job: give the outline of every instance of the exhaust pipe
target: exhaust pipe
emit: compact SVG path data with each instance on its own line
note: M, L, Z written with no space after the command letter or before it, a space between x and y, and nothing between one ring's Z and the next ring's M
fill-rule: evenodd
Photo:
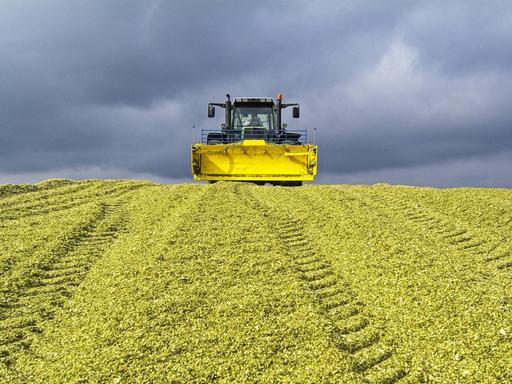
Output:
M225 105L225 129L228 130L232 129L231 124L231 110L232 104L230 98L230 94L228 94L226 95L227 99Z
M283 94L281 93L279 93L276 97L277 110L276 110L277 130L280 134L282 130L282 106Z

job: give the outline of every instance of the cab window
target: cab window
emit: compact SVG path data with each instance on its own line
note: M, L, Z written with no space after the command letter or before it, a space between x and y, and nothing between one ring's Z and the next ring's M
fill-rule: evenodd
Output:
M233 128L238 130L242 130L246 128L260 129L269 130L273 130L272 117L272 107L263 106L261 107L235 107L233 117Z

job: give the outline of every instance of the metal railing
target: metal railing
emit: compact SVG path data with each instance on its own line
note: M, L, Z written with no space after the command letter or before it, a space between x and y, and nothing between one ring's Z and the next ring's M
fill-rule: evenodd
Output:
M223 130L201 129L201 143L206 144L223 144L238 143L244 140L264 140L269 143L280 144L304 144L308 143L308 134L307 130L292 130L288 129L279 131L256 128L247 128L243 129Z

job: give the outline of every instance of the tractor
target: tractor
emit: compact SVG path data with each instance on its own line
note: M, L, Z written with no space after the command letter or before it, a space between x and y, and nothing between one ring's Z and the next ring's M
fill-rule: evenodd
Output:
M312 181L317 173L317 145L309 142L307 130L290 130L286 123L282 123L283 110L292 106L292 118L300 118L300 106L296 103L283 103L283 97L280 93L275 100L269 97L238 97L231 100L229 93L224 103L208 103L208 118L215 118L215 107L223 108L225 118L219 129L201 129L200 142L194 143L191 148L192 175L195 180L206 180L212 183L220 180L235 181L247 181L262 185L266 183L283 186L300 186L305 181Z

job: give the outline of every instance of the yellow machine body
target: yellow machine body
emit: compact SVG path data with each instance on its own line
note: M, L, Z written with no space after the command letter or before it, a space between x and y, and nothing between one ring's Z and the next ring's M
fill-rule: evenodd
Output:
M312 181L317 172L317 146L310 144L293 145L268 143L264 140L245 140L239 143L221 144L194 144L191 151L192 175L195 180L220 180L243 181Z

